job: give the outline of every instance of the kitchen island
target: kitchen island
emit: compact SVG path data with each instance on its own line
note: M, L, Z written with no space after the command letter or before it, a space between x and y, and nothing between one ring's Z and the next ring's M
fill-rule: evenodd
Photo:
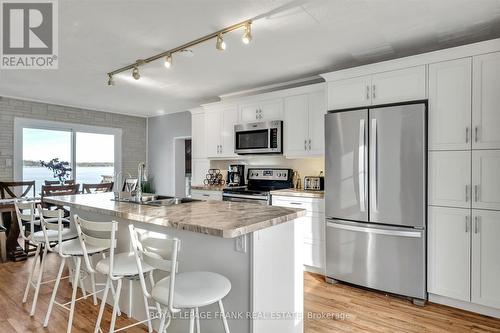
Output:
M181 239L181 249L179 257L179 272L190 271L213 271L225 276L232 282L232 289L224 301L231 333L268 333L276 332L303 333L303 279L299 227L292 221L305 215L305 210L225 201L197 201L165 206L156 206L114 201L114 193L101 193L45 198L48 203L71 207L71 213L93 221L119 221L117 252L130 252L129 223L156 234L162 234ZM120 305L122 312L138 320L146 318L142 303L142 291L137 280L124 284ZM209 333L224 332L216 306L210 306L201 310L201 331ZM168 329L171 333L188 331L188 321L183 318L177 318ZM96 280L104 281L102 276Z

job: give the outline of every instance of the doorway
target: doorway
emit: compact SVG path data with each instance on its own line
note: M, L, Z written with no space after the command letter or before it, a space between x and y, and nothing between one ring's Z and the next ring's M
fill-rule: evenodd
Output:
M174 154L173 183L174 195L177 197L187 197L191 195L191 146L192 144L191 137L174 137Z

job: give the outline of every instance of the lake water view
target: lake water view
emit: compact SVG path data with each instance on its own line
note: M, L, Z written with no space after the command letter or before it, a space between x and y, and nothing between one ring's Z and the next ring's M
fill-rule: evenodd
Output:
M103 175L108 176L113 176L114 172L114 166L107 166L105 167L76 167L76 182L81 185L87 183L101 183ZM36 191L37 197L41 192L41 186L43 185L45 180L55 180L51 171L44 167L23 167L23 180L28 181L35 181Z

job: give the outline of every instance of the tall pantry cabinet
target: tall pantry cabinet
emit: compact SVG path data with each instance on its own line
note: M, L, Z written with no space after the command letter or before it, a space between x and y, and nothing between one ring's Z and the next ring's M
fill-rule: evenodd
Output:
M430 64L428 68L429 82L429 158L428 219L429 229L428 252L428 289L429 293L492 308L500 309L500 289L499 285L500 269L500 52Z

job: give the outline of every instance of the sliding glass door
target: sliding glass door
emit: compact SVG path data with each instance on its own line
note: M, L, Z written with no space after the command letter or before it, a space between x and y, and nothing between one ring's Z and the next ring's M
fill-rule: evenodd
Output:
M55 180L52 172L47 168L42 166L41 162L48 162L56 157L61 161L69 162L71 168L72 144L72 133L71 131L30 128L23 128L22 164L22 179L25 181L35 181L36 191L37 194L41 192L41 188L45 180Z
M46 121L42 121L20 118L16 118L15 127L14 180L35 181L37 195L41 194L41 187L47 179L51 181L58 180L49 169L43 166L41 162L48 162L56 158L60 161L68 162L72 170L66 179L75 179L78 184L92 184L113 181L121 170L121 129L108 128Z
M75 151L76 155L76 176L75 178L77 183L81 184L92 183L97 183L113 181L114 171L114 135L93 133L77 132L76 137Z

